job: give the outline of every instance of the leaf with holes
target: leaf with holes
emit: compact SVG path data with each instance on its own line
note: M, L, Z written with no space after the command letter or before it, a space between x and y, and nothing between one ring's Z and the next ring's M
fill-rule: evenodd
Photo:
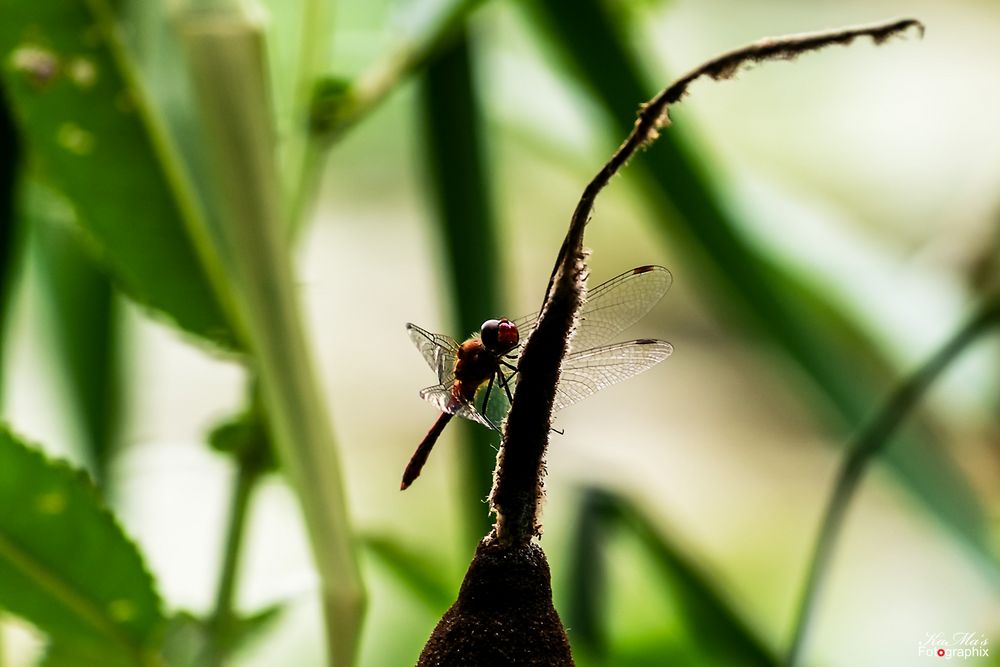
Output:
M101 500L91 480L65 463L51 461L0 425L0 608L28 620L50 636L53 647L68 655L86 656L91 664L155 666L159 660L156 651L164 621L153 582L138 551Z
M39 2L16 0L5 4L0 29L0 78L37 175L61 193L73 207L76 222L85 232L91 249L129 296L159 313L183 329L228 348L236 347L236 335L210 278L215 259L208 243L200 238L207 233L204 218L184 168L137 80L136 66L120 42L111 12L102 0L87 2Z

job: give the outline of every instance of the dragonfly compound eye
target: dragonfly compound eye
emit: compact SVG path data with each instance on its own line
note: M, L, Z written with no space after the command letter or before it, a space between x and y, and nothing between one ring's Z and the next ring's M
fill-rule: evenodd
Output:
M480 336L484 346L494 354L503 354L517 345L519 339L516 325L506 319L492 319L483 323L480 332Z
M499 347L505 350L511 349L517 345L519 341L519 332L516 325L512 322L506 319L500 319L498 326L498 339Z

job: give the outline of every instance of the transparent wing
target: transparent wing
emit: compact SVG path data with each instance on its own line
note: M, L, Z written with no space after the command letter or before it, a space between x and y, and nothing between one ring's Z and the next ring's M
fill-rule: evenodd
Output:
M436 374L439 382L450 387L454 379L454 369L456 356L459 345L456 340L448 336L429 332L411 323L407 323L406 327L409 337L430 367Z
M667 358L673 351L672 345L665 341L642 339L599 347L568 355L562 368L553 410L560 410L607 387L628 379L652 367Z
M635 268L605 282L588 292L587 299L580 312L579 324L570 345L570 352L587 350L604 343L629 327L647 314L668 290L672 282L672 274L663 266L647 265ZM514 321L518 328L521 344L515 351L518 353L537 323L538 312Z
M471 403L455 401L452 395L452 384L438 384L423 389L419 392L419 396L441 410L472 421L482 425L492 430L499 430L495 424L485 417Z
M507 393L504 389L499 377L497 377L490 392L488 401L483 412L488 419L495 424L500 424L508 413L511 405ZM511 396L513 395L517 381L517 373L507 368L501 368L501 372ZM477 396L477 405L483 406L485 388L481 388Z

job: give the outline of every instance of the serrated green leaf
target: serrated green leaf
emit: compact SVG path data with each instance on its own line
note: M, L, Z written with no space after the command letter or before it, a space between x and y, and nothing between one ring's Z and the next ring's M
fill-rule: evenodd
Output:
M8 97L39 173L68 199L77 213L77 219L93 242L100 261L107 265L124 291L139 302L153 308L184 329L228 348L236 348L236 338L205 269L204 243L199 245L192 236L203 229L190 187L134 76L134 67L118 41L111 14L103 0L50 2L14 1L5 3L0 28L0 71Z
M108 652L104 647L89 645L72 644L57 641L49 644L36 667L134 667L137 663L126 655Z
M107 665L124 664L146 666L159 664L154 650L163 622L159 599L152 580L137 549L102 502L94 485L85 475L66 464L50 460L0 426L0 607L34 624L49 635L58 654L102 657Z

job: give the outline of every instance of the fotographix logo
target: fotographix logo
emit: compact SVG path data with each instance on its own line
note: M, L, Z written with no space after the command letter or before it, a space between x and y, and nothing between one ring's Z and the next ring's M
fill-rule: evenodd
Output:
M989 657L989 640L982 633L964 632L956 632L950 635L941 632L929 633L918 644L918 656L934 657L949 659L956 658L961 659Z

